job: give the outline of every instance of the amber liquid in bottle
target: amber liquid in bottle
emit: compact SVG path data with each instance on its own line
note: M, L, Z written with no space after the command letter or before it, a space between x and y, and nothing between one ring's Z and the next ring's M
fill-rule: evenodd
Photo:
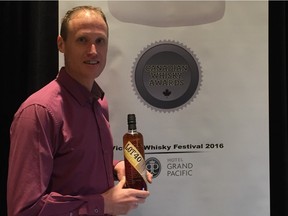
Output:
M126 186L128 188L132 188L142 190L147 190L146 177L146 168L145 161L144 148L143 135L137 131L136 124L136 119L135 114L128 114L127 118L128 124L128 131L123 137L124 160L125 164Z

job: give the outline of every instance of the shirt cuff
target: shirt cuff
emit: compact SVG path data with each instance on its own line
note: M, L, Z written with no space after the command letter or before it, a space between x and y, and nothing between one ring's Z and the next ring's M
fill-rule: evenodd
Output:
M79 215L88 215L103 216L104 214L104 199L102 195L92 195L90 196L85 197L85 198L86 203L79 209Z
M116 170L115 171L115 166L120 162L122 161L120 160L113 160L113 175L114 181L119 181Z
M113 160L113 167L115 167L118 163L122 161L123 160Z

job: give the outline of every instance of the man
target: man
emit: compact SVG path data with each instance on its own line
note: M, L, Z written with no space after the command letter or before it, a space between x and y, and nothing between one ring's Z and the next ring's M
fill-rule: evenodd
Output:
M95 81L105 67L108 45L108 26L105 16L100 8L85 6L78 6L67 12L62 22L60 35L57 40L58 48L64 55L65 67L61 67L57 78L30 96L19 108L11 125L10 135L11 139L7 192L8 216L21 215L25 216L44 215L108 215L127 214L130 210L135 208L149 196L149 192L132 189L125 189L125 170L123 161L113 161L113 145L108 120L108 108L104 93ZM114 176L117 176L120 182L114 186ZM148 173L148 182L152 182L152 175Z

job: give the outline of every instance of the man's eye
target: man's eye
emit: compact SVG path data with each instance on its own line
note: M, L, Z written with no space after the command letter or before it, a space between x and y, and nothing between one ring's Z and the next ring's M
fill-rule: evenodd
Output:
M103 38L100 38L96 39L95 43L96 41L96 44L104 44L105 43L105 39Z
M87 40L85 39L87 38L82 37L78 38L78 41L82 43L86 42Z

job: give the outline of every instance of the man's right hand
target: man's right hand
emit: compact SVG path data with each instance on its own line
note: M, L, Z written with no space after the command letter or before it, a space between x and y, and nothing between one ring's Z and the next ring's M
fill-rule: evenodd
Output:
M149 191L139 190L127 188L124 188L125 182L126 180L125 175L119 182L118 184L104 193L102 195L104 199L104 212L105 214L116 215L120 215L127 214L129 211L138 207L138 204L141 204L145 202L146 198L150 195Z

